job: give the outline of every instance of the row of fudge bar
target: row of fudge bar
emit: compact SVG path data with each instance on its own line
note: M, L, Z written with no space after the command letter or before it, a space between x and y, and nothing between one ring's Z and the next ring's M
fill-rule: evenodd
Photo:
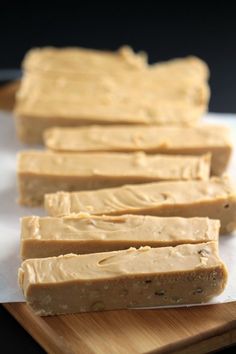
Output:
M145 154L139 151L134 153L94 152L86 152L25 151L19 155L18 168L21 203L28 205L44 203L45 208L51 217L42 218L32 217L22 219L21 255L24 260L19 271L19 283L28 302L37 314L44 315L146 306L155 306L205 302L223 291L227 280L227 271L218 254L218 244L219 228L221 233L234 231L236 224L236 191L227 177L210 177L210 154L195 156ZM222 145L227 157L226 166L230 156L231 148L228 139ZM140 183L153 180L159 181L151 183ZM138 184L123 185L131 181ZM187 291L183 297L183 285ZM49 275L47 268L52 270ZM100 189L105 186L110 188ZM114 299L114 291L117 295Z
M208 179L212 175L221 176L227 166L231 152L231 144L227 130L217 126L188 127L184 125L195 123L206 110L209 97L208 70L205 64L197 58L187 58L149 66L143 54L135 54L127 47L116 53L100 52L78 49L57 50L52 48L32 50L24 60L24 74L15 109L17 132L21 140L28 143L43 142L51 151L31 151L20 153L18 162L19 201L25 205L38 205L43 203L51 217L25 217L21 223L21 256L24 261L19 270L19 282L27 301L38 315L46 315L136 307L171 305L205 302L223 291L227 281L227 271L218 254L218 244L219 232L232 231L235 227L235 192L229 180L222 177ZM73 128L58 128L46 129L55 126L73 126ZM80 127L96 123L104 126ZM126 126L105 126L120 123Z
M201 127L129 127L119 126L115 128L107 127L73 128L53 128L45 132L45 145L52 151L24 151L19 156L18 164L20 203L27 205L35 205L43 203L44 194L60 190L69 191L90 190L109 187L113 187L128 184L172 180L207 180L210 174L221 175L227 167L232 149L232 145L229 132L225 127L206 125Z
M175 200L175 196L179 194L183 199L182 205L170 203L162 206L168 216L175 207L177 215L182 215L182 210L189 217L188 210L194 215L214 215L223 222L223 231L235 229L236 195L225 178L215 178L209 181L169 182L119 187L101 190L70 193L60 192L45 196L45 204L61 217L27 217L22 219L21 255L24 260L19 271L19 283L28 302L38 315L49 315L76 312L105 310L124 308L183 304L205 302L224 291L227 279L227 271L218 254L219 220L212 220L207 218L160 217L137 215L125 215L123 213L150 214L156 202L151 198L157 187L163 192L163 185L172 185L174 194L165 192L171 200ZM208 188L208 197L204 200L197 200L189 204L184 201L184 193L188 196L190 183L195 184L193 198L198 195L202 198ZM110 216L104 216L106 201L111 201L114 209ZM94 209L91 214L82 212L84 207L90 209L92 205ZM125 198L130 204L130 209L124 204ZM120 216L114 216L117 205ZM150 203L145 213L142 209ZM178 182L184 189L178 190ZM141 204L138 211L138 200ZM119 209L125 207L124 211Z

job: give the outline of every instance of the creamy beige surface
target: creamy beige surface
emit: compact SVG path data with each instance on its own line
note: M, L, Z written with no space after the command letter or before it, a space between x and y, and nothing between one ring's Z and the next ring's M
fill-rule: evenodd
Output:
M212 163L211 170L214 175L221 175L227 167L232 150L232 144L229 130L226 126L210 125L205 125L193 127L165 126L139 126L96 126L75 128L56 127L46 130L44 136L44 142L47 148L59 152L125 152L144 151L148 153L198 155L210 152L212 155Z
M28 174L51 177L56 176L61 177L65 176L72 177L74 176L79 177L102 177L104 176L113 178L126 177L142 177L147 180L157 179L161 180L190 179L208 179L209 175L210 161L210 154L199 157L191 156L147 155L141 152L127 154L123 153L91 153L87 154L79 153L55 153L44 151L35 150L33 151L22 151L18 156L18 174Z
M170 77L164 77L159 79L156 75L154 78L151 72L147 72L144 76L139 73L126 76L112 77L107 74L97 80L70 80L65 77L49 77L45 74L33 73L25 73L18 95L15 112L17 116L29 117L31 119L39 117L50 118L55 126L60 119L68 119L68 126L71 119L77 120L77 125L84 125L98 122L103 124L122 123L162 124L173 123L179 124L184 123L190 123L197 120L201 114L205 112L208 102L209 95L207 83L198 79L182 77L175 81Z
M175 217L169 218L135 215L109 216L97 216L86 214L78 214L60 218L52 217L44 217L30 216L22 218L21 223L21 255L22 259L47 257L70 253L80 254L118 250L132 247L149 246L154 247L173 246L184 243L198 243L218 240L220 224L218 220L211 220L207 218L187 218L189 219Z
M94 74L92 75L104 74L104 71L108 72L113 75L120 72L144 71L151 70L159 75L165 75L167 69L169 73L178 74L184 76L196 76L197 78L207 80L209 76L209 70L205 62L195 56L190 56L183 59L175 59L150 65L147 62L147 54L143 52L135 53L129 46L124 46L114 52L89 49L76 47L58 48L53 47L35 48L29 51L24 58L23 65L24 71L45 72L50 75L63 75L75 77L75 75Z
M230 232L236 228L236 192L235 188L227 178L212 178L208 181L187 181L163 182L133 185L128 185L116 188L104 189L93 191L85 191L68 193L64 192L60 192L53 194L49 194L45 196L45 207L49 215L58 216L73 213L86 212L99 215L104 214L110 215L133 214L146 214L160 216L174 216L189 217L200 216L209 217L213 219L220 219L221 223L221 232Z
M27 205L38 205L42 203L44 194L60 191L60 190L67 191L93 190L101 188L106 188L118 186L129 183L139 183L164 180L171 180L208 179L210 171L210 155L199 156L182 156L160 155L146 155L141 152L130 154L93 153L87 154L79 153L77 154L55 153L43 151L22 151L18 157L18 179L19 199L20 203Z
M49 74L57 74L72 75L73 78L76 73L85 73L100 74L104 73L104 70L112 74L114 70L122 71L143 70L147 69L147 58L144 52L138 53L134 53L131 47L124 46L115 52L72 47L65 48L61 49L52 47L36 48L30 50L26 55L23 62L23 66L24 70L29 71L45 72ZM198 68L199 74L207 76L207 68L204 63L192 57L192 66Z
M93 311L124 308L138 306L153 306L203 302L222 292L227 280L227 270L218 255L217 243L213 242L194 245L182 245L174 247L153 248L145 247L139 249L131 248L129 250L99 253L78 256L73 254L57 257L27 260L23 262L19 270L19 282L27 301L38 315L50 315L63 313Z
M207 109L209 97L208 76L208 69L205 63L194 57L183 58L148 66L144 54L134 54L130 48L124 48L117 52L112 53L72 48L62 49L45 48L30 51L24 62L25 73L17 97L15 110L17 134L23 142L32 143L42 142L42 135L44 130L53 126L78 126L92 124L138 124L191 124L196 122Z

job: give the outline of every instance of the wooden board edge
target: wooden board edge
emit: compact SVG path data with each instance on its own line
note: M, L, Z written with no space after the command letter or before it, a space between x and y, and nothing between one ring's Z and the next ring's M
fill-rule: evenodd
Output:
M201 354L210 352L216 350L222 349L225 347L232 345L236 343L236 319L231 321L226 324L219 326L207 331L202 332L198 334L182 340L177 341L174 343L168 344L159 349L153 350L144 354L166 354L170 353L177 354ZM208 348L205 351L204 348Z
M193 345L191 345L181 350L174 351L173 354L200 354L198 353L205 354L210 352L214 352L231 346L235 344L236 342L236 329L232 329L232 330L221 333L219 335L208 338Z
M20 80L15 80L17 81L13 81L2 86L0 86L0 109L8 111L12 111L15 105L15 99L16 93L18 90L20 86Z

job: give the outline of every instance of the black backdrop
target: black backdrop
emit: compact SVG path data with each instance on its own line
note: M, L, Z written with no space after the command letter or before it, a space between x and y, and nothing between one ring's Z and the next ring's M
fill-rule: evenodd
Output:
M33 46L53 45L57 46L74 45L97 48L115 49L124 44L130 44L136 50L144 50L148 52L151 62L192 54L199 56L209 64L211 71L211 79L212 97L209 110L223 112L236 112L236 102L235 98L236 86L236 30L235 11L224 4L220 7L214 7L200 4L197 6L192 3L186 6L180 2L167 5L164 5L158 1L154 2L147 1L141 5L141 1L129 5L115 2L109 3L92 1L85 4L79 1L76 8L71 6L70 2L62 8L57 5L53 8L36 4L24 7L13 5L9 6L0 4L0 68L19 67L25 52Z
M131 4L111 2L107 4L100 2L77 2L77 7L73 7L69 1L64 0L64 7L59 8L58 2L53 8L48 8L48 4L33 2L28 6L22 6L22 2L11 1L11 7L0 1L0 68L18 68L25 52L31 47L48 45L63 46L76 45L95 48L116 49L123 44L129 44L136 50L144 50L148 52L151 62L194 54L205 60L210 65L212 97L210 104L210 111L227 112L236 112L236 28L235 11L222 2L221 7L202 5L198 2L198 7L192 1L187 5L169 2L164 5L157 1L153 3L149 1ZM25 353L41 353L42 351L14 320L0 307L0 329L1 347L7 346L4 353L14 353L17 348L23 349Z

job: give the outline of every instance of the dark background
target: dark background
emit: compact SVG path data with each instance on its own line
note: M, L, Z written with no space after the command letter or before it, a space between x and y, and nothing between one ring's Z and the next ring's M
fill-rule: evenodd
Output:
M26 51L34 46L43 46L47 45L64 46L76 45L93 48L116 49L123 44L129 44L136 50L145 50L149 54L151 62L194 54L202 58L210 65L211 77L212 98L210 104L210 111L227 112L236 112L236 29L235 10L229 6L226 2L222 2L222 7L212 6L199 2L197 7L194 1L187 5L178 1L168 6L158 1L154 2L147 1L140 6L138 0L131 5L126 3L118 5L114 2L106 3L93 1L89 6L79 1L76 8L72 8L70 2L64 0L68 5L58 9L58 3L53 9L43 8L37 3L30 7L0 5L0 68L20 67L21 61Z
M151 62L184 56L191 54L199 56L207 62L211 71L210 83L212 92L210 110L217 112L236 112L236 29L235 10L223 1L220 7L198 3L198 7L191 2L187 5L180 2L163 6L160 2L132 3L124 2L114 3L90 2L85 4L77 1L77 7L72 7L70 2L64 0L64 8L59 8L58 2L53 9L48 8L48 4L43 6L39 3L23 7L21 3L11 1L11 6L0 3L0 69L7 68L19 68L22 59L26 51L32 47L49 45L60 46L81 46L102 49L115 49L124 44L129 44L136 50L145 50L149 55ZM18 348L26 353L39 353L43 352L15 321L0 306L0 330L1 346L8 345L3 353L14 353Z

